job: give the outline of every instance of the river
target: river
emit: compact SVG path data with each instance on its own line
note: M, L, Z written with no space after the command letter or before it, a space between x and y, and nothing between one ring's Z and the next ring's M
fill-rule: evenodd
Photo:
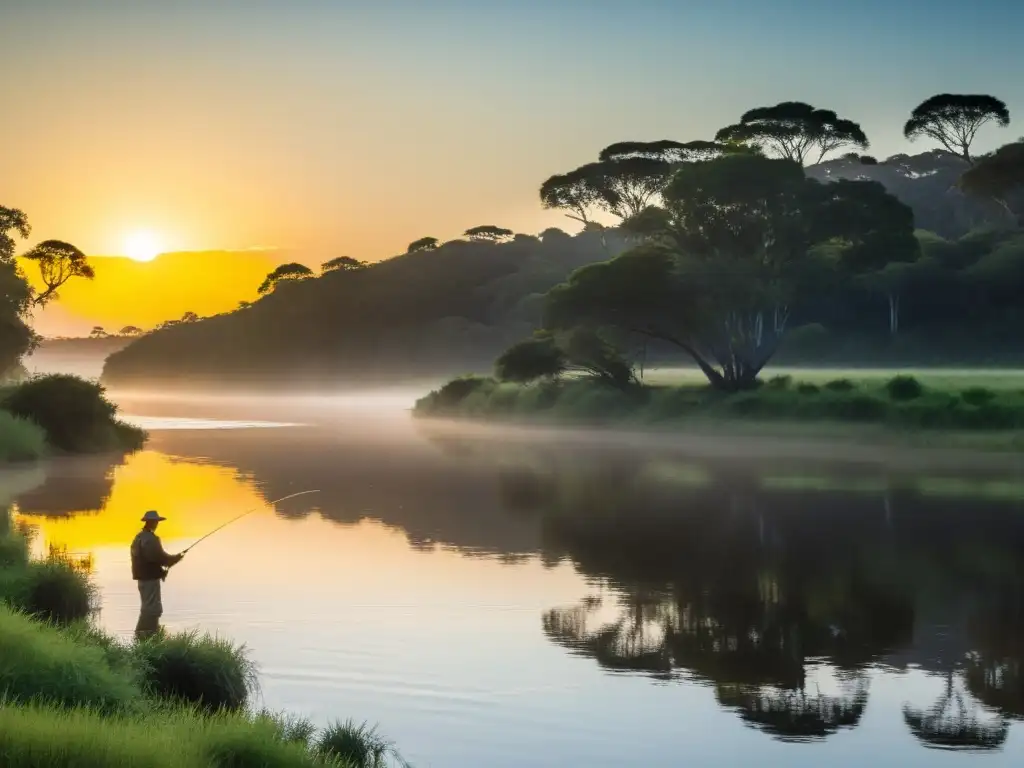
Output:
M264 705L309 716L319 723L351 717L375 722L415 766L717 766L750 763L785 766L1010 766L1024 760L1024 478L1017 472L982 466L963 471L925 461L900 463L880 455L841 458L707 448L709 444L602 440L581 433L428 424L410 418L408 392L315 399L125 398L124 411L153 430L147 449L127 457L88 457L55 461L7 482L21 519L38 531L37 541L91 556L103 606L98 620L107 630L129 638L139 605L126 554L142 513L153 507L169 518L160 531L168 551L177 551L243 510L259 510L200 544L166 581L164 625L170 630L198 628L245 642L260 667ZM271 507L266 501L307 489L320 490Z

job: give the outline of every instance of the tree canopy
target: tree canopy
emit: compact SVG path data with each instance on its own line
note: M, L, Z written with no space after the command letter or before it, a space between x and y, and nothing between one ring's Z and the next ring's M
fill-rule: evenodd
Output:
M738 153L709 161L682 164L663 194L665 206L662 212L649 211L648 242L621 256L577 270L568 282L549 293L544 322L553 331L581 326L640 336L674 344L692 358L715 386L726 389L748 388L776 350L784 332L791 305L801 299L808 277L822 267L814 246L837 241L840 261L829 266L855 273L875 266L875 249L916 253L912 213L875 183L850 181L825 186L807 178L798 163Z
M994 152L979 158L976 163L960 177L960 187L968 193L997 201L1003 207L1020 223L1024 223L1024 139L1001 147Z
M921 137L928 137L938 142L941 147L951 153L960 155L966 162L971 162L970 148L980 128L991 121L1002 127L1009 126L1010 116L1006 104L998 98L984 94L953 94L943 93L928 98L914 109L903 130L905 137L912 141Z
M324 273L336 271L341 272L357 271L366 268L367 264L363 261L357 260L348 256L340 256L327 261L321 264L321 272Z
M16 242L12 234L17 235L24 239L29 237L31 230L26 214L20 210L0 206L0 262L9 262L14 259L16 248Z
M426 251L438 249L439 244L439 239L430 236L421 238L410 243L407 247L407 253L412 253L420 251Z
M491 225L481 225L467 229L463 234L472 240L480 241L503 242L512 238L514 234L512 230Z
M259 294L265 294L273 290L279 282L287 280L294 280L306 278L313 275L312 269L300 263L293 262L280 265L268 274L257 290Z
M24 254L24 258L37 263L45 288L33 298L34 303L41 306L53 299L57 298L57 291L71 279L75 277L81 277L90 280L94 278L94 271L83 252L71 244L57 240L45 240Z
M844 147L868 148L870 142L858 123L838 117L834 111L816 108L803 102L784 102L768 107L758 107L743 114L739 123L721 128L715 136L717 142L753 146L774 152L780 157L792 160L802 165L812 161L819 164L829 153Z

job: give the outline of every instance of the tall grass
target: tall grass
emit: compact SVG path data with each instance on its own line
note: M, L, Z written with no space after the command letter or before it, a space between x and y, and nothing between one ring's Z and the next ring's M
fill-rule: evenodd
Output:
M0 410L0 462L26 461L39 459L45 455L47 447L45 432L31 420L15 416L4 410Z
M316 748L319 753L337 759L353 768L385 768L390 764L401 766L409 766L391 742L379 734L376 728L364 723L357 725L352 719L344 722L335 722L328 726L316 741Z
M157 635L136 645L136 653L144 666L147 689L155 696L197 705L208 711L239 710L247 706L251 698L258 690L258 680L254 665L248 657L244 646L235 645L229 641L196 632L187 632L173 635Z

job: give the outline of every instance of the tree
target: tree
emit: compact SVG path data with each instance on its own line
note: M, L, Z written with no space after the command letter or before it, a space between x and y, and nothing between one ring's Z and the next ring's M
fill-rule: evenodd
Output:
M979 129L987 123L994 121L1001 127L1009 126L1010 119L1009 112L1004 102L992 96L983 94L939 94L929 98L917 106L904 126L904 136L911 141L924 136L934 139L948 152L959 155L967 162L971 163L970 148Z
M524 383L543 378L553 378L562 374L569 365L564 353L550 334L541 334L515 344L503 353L497 360L495 365L497 377L501 380Z
M335 271L342 272L348 272L362 270L368 266L365 262L346 256L340 256L325 262L321 266L321 272L324 273Z
M190 311L185 312L180 320L181 324L198 322L200 319L196 312Z
M841 269L852 274L873 264L872 248L904 246L907 235L914 245L912 215L877 184L850 181L826 186L808 179L799 165L791 161L737 153L706 162L682 164L664 194L665 208L661 215L649 214L648 241L622 256L579 269L548 295L544 325L553 331L581 327L609 330L673 344L694 360L715 387L732 391L753 386L760 371L774 354L785 331L790 306L808 293L809 278L823 268ZM837 264L820 263L818 246L833 241L841 243Z
M1019 223L1024 223L1024 138L1020 141L1004 145L994 152L982 157L960 177L959 187L969 194L993 200L1003 207Z
M684 143L671 140L659 140L650 142L638 142L634 141L620 142L610 145L601 151L599 157L600 161L610 161L639 158L657 160L672 164L713 159L733 150L729 146L719 143L698 140Z
M104 338L109 335L102 326L94 326L89 334L90 338Z
M124 327L119 331L118 335L122 336L131 337L136 337L142 335L143 332L141 328L133 325L129 325Z
M464 235L472 240L478 241L497 242L503 242L511 238L514 234L512 230L507 229L491 225L481 225L465 230Z
M29 237L31 230L26 214L20 210L0 206L0 262L11 262L15 257L16 243L10 232L12 232L24 239Z
M269 273L257 290L260 295L265 294L273 290L279 282L283 281L304 279L313 275L313 272L307 266L293 262L285 264L279 266Z
M585 225L590 222L589 210L598 203L601 197L599 189L594 185L592 176L585 166L568 173L551 176L540 186L540 197L544 209L554 209L566 211L566 216Z
M433 237L424 237L412 242L408 245L406 253L412 253L422 251L431 251L437 249L439 245L438 239Z
M23 355L29 353L38 342L38 338L26 321L32 302L32 290L19 272L13 260L0 260L0 376L15 367Z
M33 297L33 303L43 307L48 301L57 298L57 291L72 278L81 277L90 280L94 278L94 271L83 252L71 244L57 240L46 240L25 253L23 257L37 263L44 286L44 290Z
M742 115L739 123L723 128L716 133L716 142L747 145L770 149L781 157L795 161L803 165L817 154L814 162L819 163L831 152L847 146L855 146L866 150L870 144L861 126L852 121L840 118L833 111L816 108L803 102L783 102L774 106L755 108Z

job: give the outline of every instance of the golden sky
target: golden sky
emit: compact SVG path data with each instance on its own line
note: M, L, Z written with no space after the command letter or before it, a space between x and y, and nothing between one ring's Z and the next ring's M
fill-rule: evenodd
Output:
M26 248L43 239L65 239L89 254L123 254L134 231L151 231L163 251L283 249L310 266L344 254L372 262L401 253L409 242L424 236L455 238L471 226L491 224L533 234L551 225L575 228L561 213L542 211L537 190L546 177L594 160L602 147L620 140L705 139L752 107L798 98L861 122L877 156L929 148L905 143L900 128L914 105L935 92L994 92L1017 114L1024 98L1013 57L1023 11L1004 3L974 7L972 21L987 31L984 44L968 46L952 14L921 15L919 3L885 3L867 12L852 4L809 15L797 4L693 3L635 0L627 15L643 34L622 34L626 5L562 2L471 3L467 0L351 2L253 2L25 0L3 4L0 70L5 73L0 205L23 209L34 227ZM146 323L137 286L155 282L131 270L102 266L96 281L122 285L67 290L64 307L49 309L40 320L44 334L71 325ZM237 303L253 283L215 270L185 273L185 261L161 280L159 307L168 314ZM989 126L978 139L984 150L1018 135ZM112 318L111 299L130 307Z

